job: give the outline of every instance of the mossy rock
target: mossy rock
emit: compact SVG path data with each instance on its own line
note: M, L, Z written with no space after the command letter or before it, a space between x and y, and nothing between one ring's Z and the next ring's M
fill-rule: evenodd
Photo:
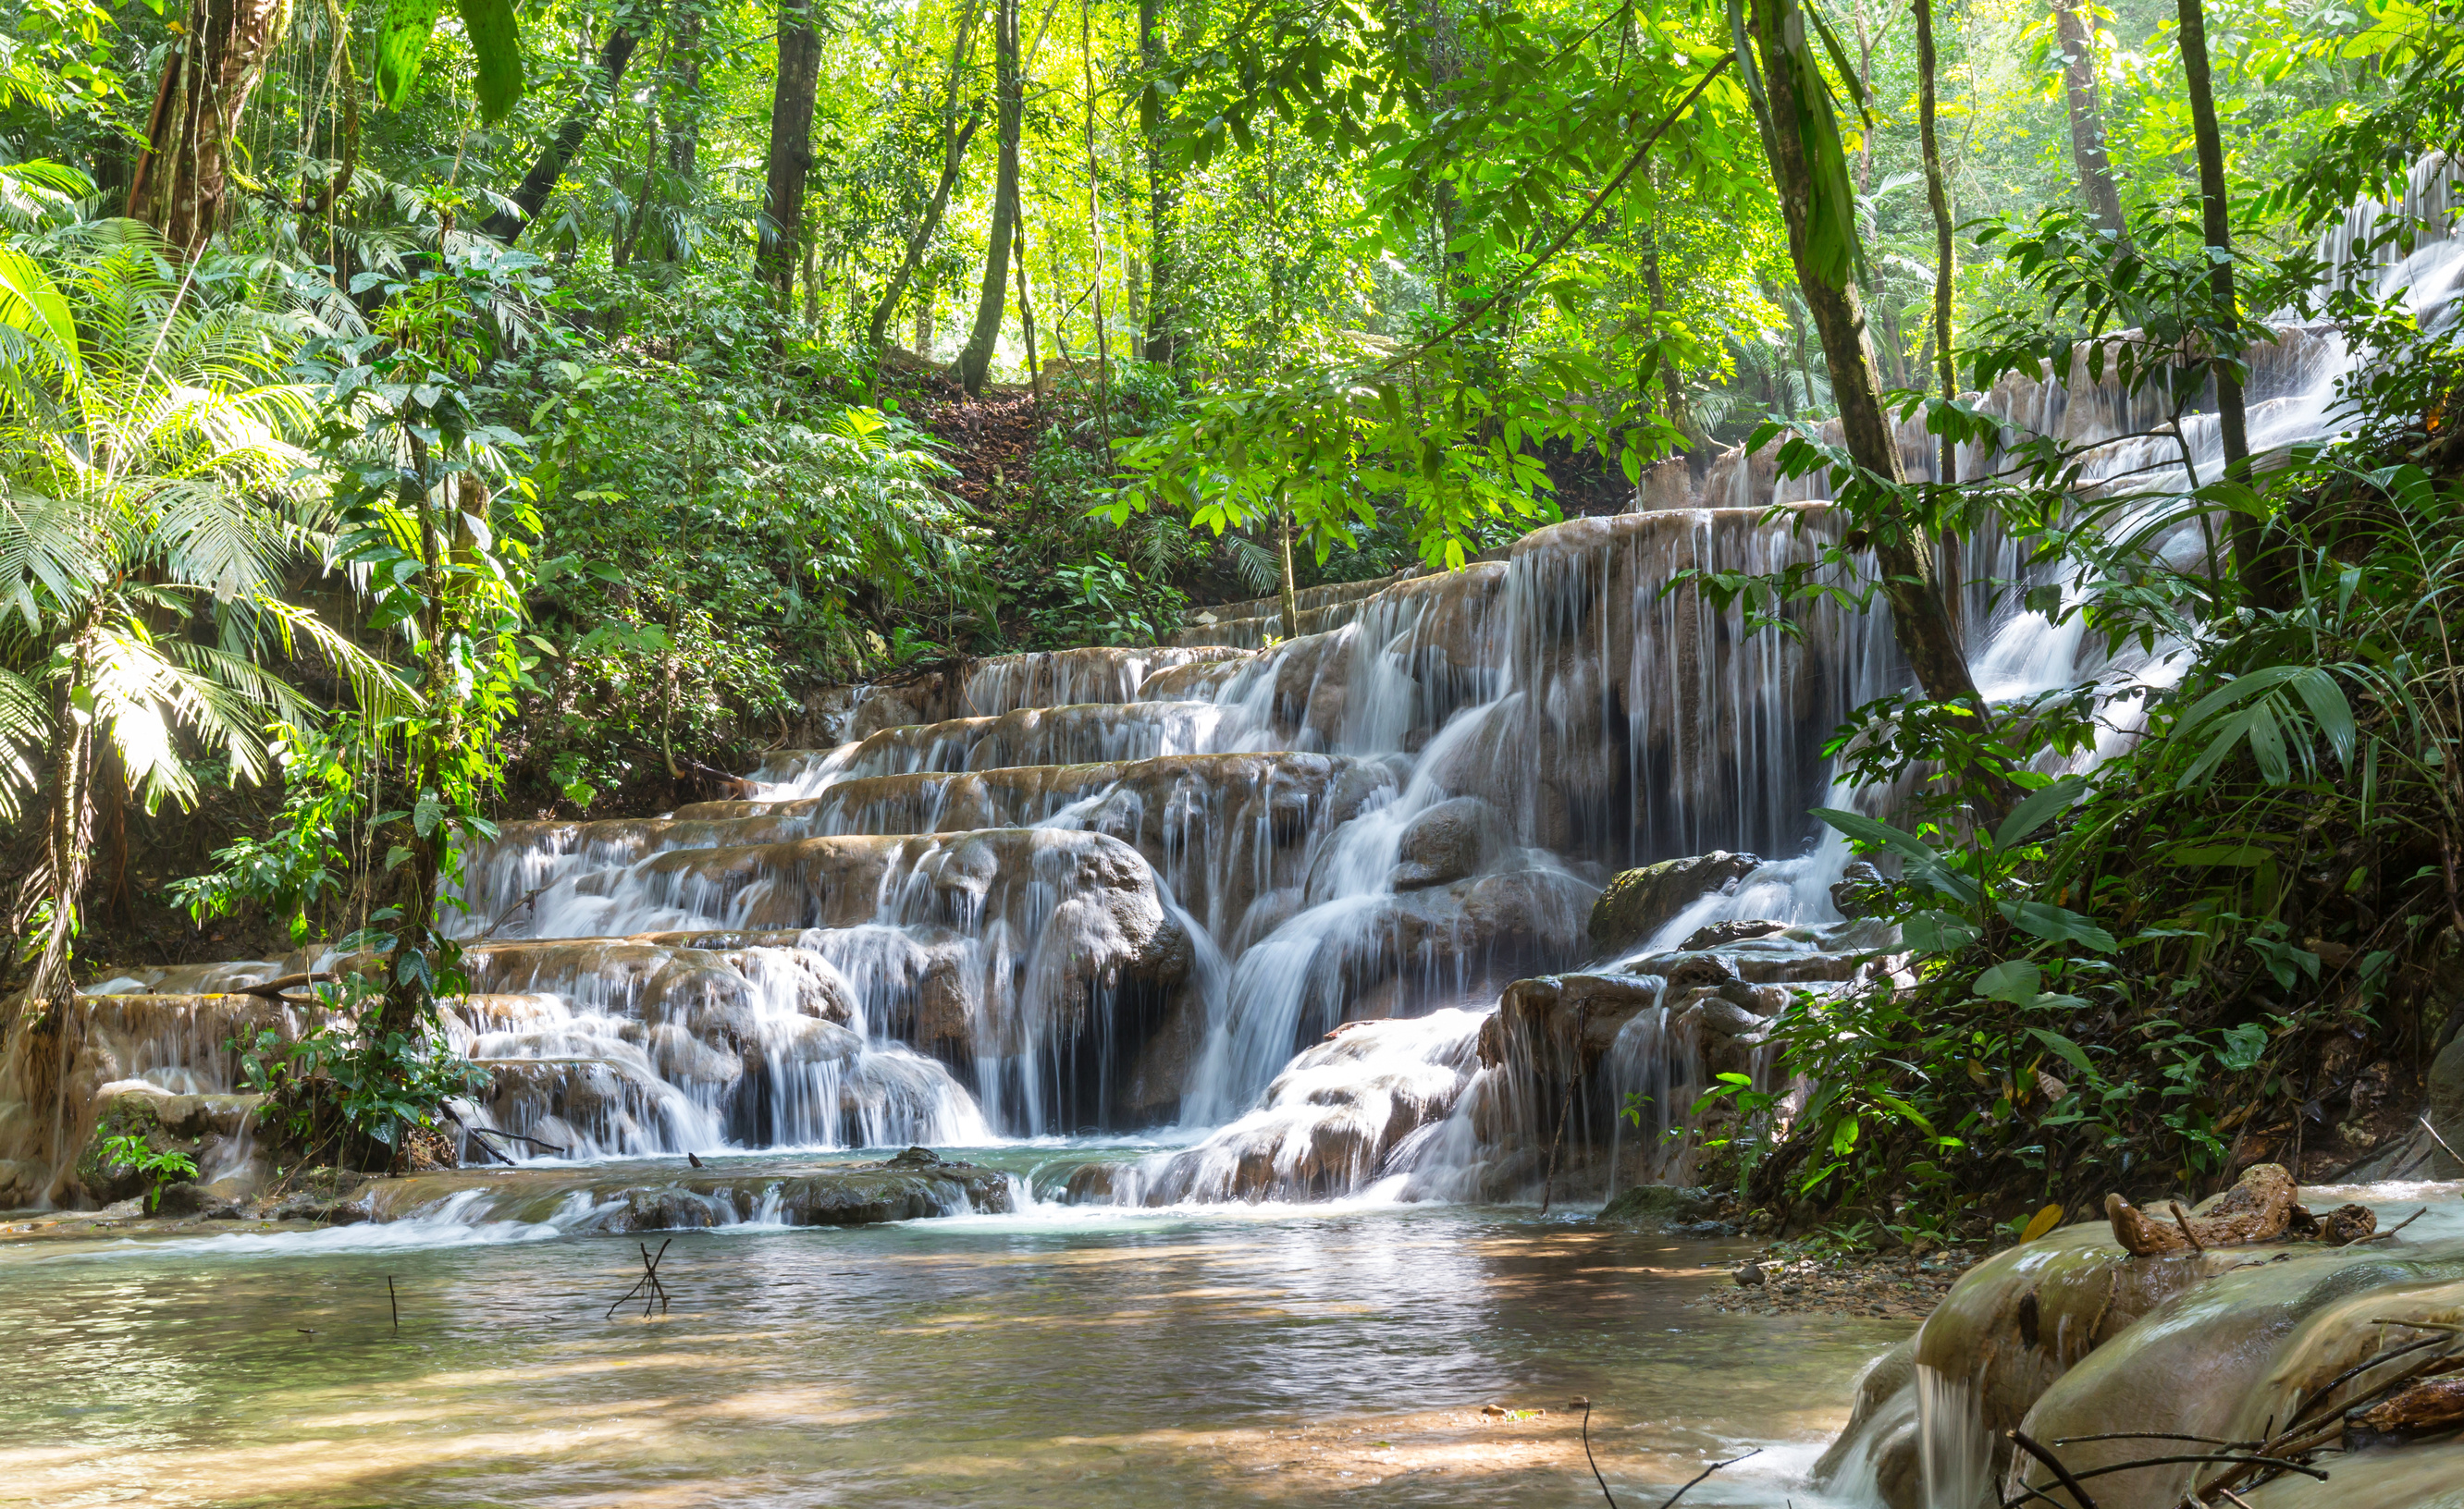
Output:
M1761 861L1751 854L1715 851L1706 854L1669 860L1622 872L1614 878L1596 900L1588 925L1591 941L1604 954L1621 953L1644 942L1691 904L1705 894L1726 889L1760 866Z
M1719 1197L1706 1189L1643 1185L1631 1188L1615 1196L1599 1214L1599 1220L1659 1232L1718 1223Z
M104 1206L149 1192L154 1179L129 1164L110 1158L105 1149L110 1140L121 1136L137 1136L153 1154L180 1154L194 1162L202 1147L202 1138L184 1137L164 1126L159 1110L159 1097L133 1092L116 1096L104 1106L77 1161L77 1182L88 1196ZM166 1185L187 1181L167 1180Z

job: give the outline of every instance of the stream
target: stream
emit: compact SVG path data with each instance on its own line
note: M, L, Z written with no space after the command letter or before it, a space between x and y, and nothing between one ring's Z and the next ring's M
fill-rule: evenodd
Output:
M0 1503L214 1505L615 1504L1116 1505L1293 1503L1571 1505L1598 1502L1570 1400L1591 1396L1593 1452L1620 1504L1654 1506L1710 1461L1765 1448L1689 1492L1688 1505L1818 1505L1797 1477L1841 1423L1857 1370L1910 1328L1903 1321L1725 1315L1687 1302L1722 1284L1743 1248L1639 1235L1528 1209L1338 1204L1131 1210L1062 1206L845 1230L746 1226L676 1234L661 1265L671 1308L606 1310L642 1274L637 1238L563 1234L547 1225L416 1220L318 1232L0 1245ZM1013 1147L962 1154L1026 1173L1052 1151ZM1546 1413L1498 1421L1487 1405Z

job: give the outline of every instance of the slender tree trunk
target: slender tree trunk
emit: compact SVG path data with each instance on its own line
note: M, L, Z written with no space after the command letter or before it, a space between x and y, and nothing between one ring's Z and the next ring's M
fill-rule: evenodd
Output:
M600 51L598 77L566 114L512 196L513 208L495 211L481 225L488 235L508 244L515 242L544 207L601 114L614 97L640 38L633 32L620 25L609 36Z
M1279 602L1284 638L1287 640L1298 637L1299 630L1296 601L1293 543L1293 523L1290 508L1287 503L1279 518L1280 545Z
M962 126L957 123L957 104L972 48L974 23L980 11L978 0L969 0L959 17L953 40L940 125L945 144L943 167L920 222L905 244L900 264L874 308L868 326L869 341L876 350L886 343L889 326L899 301L921 266L927 249L941 225L951 194L959 175L964 152L980 120L980 111L971 111Z
M1150 280L1142 351L1144 361L1174 367L1178 358L1177 263L1176 244L1181 186L1179 175L1168 166L1164 146L1165 114L1160 98L1151 92L1141 96L1141 131L1148 183ZM1170 63L1160 21L1161 0L1139 0L1140 54L1149 74L1158 74Z
M996 0L997 115L1000 147L993 215L979 302L970 338L957 363L957 375L969 396L979 396L995 352L1005 307L1008 263L1019 199L1019 148L1023 105L1019 62L1018 0Z
M774 90L762 207L756 255L757 277L772 288L781 310L792 312L793 289L803 237L804 192L811 165L810 139L817 89L820 48L808 0L781 0L778 44L778 73Z
M1810 321L1822 344L1846 448L1857 466L1895 487L1904 483L1894 424L1884 405L1854 272L1853 242L1844 256L1835 238L1854 235L1853 207L1843 203L1847 190L1844 152L1811 49L1810 29L1793 0L1753 0L1750 24L1768 101L1760 121ZM1897 515L1866 520L1882 591L1892 609L1895 636L1927 698L1982 703L1938 587L1931 541ZM1826 193L1816 175L1836 186Z
M1938 70L1930 0L1913 0L1918 65L1920 142L1935 235L1935 274L1929 344L1944 402L1954 402L1959 394L1952 325L1956 250L1947 174L1938 140ZM1962 549L1957 535L1947 530L1940 545L1941 595L1955 635L1964 631L1963 593L1960 577ZM1946 486L1957 483L1957 441L1945 433L1938 446L1936 480Z
M2179 40L2190 101L2202 204L2204 240L2210 252L2210 294L2220 314L2238 317L2232 255L2230 204L2201 0L2178 0ZM2228 363L2238 361L2240 352L2218 352L2213 370L2226 476L2245 480L2251 470L2244 395L2237 374ZM2281 607L2285 596L2263 548L2265 522L2238 510L2232 514L2232 544L2236 571L2253 604L2262 607Z
M2119 237L2126 237L2126 229L2108 155L2097 75L2095 27L2085 0L2051 0L2062 55L2071 140L2082 201L2094 225Z
M290 23L291 0L192 0L165 68L147 124L146 144L133 171L127 211L157 229L180 256L194 257L217 230L226 216L231 140L242 111L260 81Z
M928 246L942 223L950 197L959 174L964 151L981 118L971 115L951 140L937 185L914 231L909 236L900 264L871 313L869 328L869 341L876 349L886 342L888 330L896 307L921 265Z
M71 689L83 687L89 676L92 623L81 625L68 644L69 686L62 689L55 721L53 790L46 824L46 853L51 908L45 940L25 994L28 1012L38 1017L49 1014L55 1022L74 1003L76 989L74 973L75 942L81 929L81 908L92 859L94 720L77 716L68 698Z
M1015 237L1014 250L1020 313L1030 396L1039 392L1037 340L1031 294L1023 216L1023 211L1014 223Z

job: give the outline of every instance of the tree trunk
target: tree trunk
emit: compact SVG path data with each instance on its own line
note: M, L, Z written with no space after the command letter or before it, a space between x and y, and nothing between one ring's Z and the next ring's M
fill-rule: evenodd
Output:
M239 118L289 26L291 0L191 0L176 45L167 58L147 124L146 144L133 171L127 212L159 230L178 255L191 258L203 250L225 219L231 141Z
M1895 488L1904 484L1893 420L1885 408L1854 272L1854 219L1843 147L1796 0L1754 0L1750 19L1767 101L1759 120L1787 226L1790 248L1810 320L1820 339L1848 453L1856 465ZM1868 530L1883 594L1891 606L1895 636L1927 698L1982 703L1938 588L1930 541L1894 510L1888 516L1858 521Z
M493 212L482 224L483 231L510 246L539 214L588 135L602 110L611 101L639 41L635 33L620 25L602 47L599 59L599 78L568 111L512 196L513 208Z
M811 164L810 140L817 89L820 48L808 0L781 0L778 42L778 71L774 90L761 216L759 224L756 261L757 278L773 289L781 310L792 311L793 283L800 261L805 186Z
M1932 27L1931 0L1913 0L1919 81L1920 142L1935 235L1935 273L1929 343L1944 402L1955 402L1958 391L1952 323L1955 265L1954 227L1938 134L1937 57ZM1964 630L1959 539L1946 531L1940 556L1942 599L1956 635ZM1956 438L1945 433L1938 446L1936 482L1946 486L1957 483Z
M993 214L979 301L971 336L957 363L957 375L970 397L979 396L995 352L1005 308L1008 264L1019 196L1019 148L1023 102L1019 66L1018 0L996 0L997 114L1000 146Z
M2230 207L2201 0L2178 0L2179 40L2190 99L2202 205L2204 240L2210 251L2210 291L2219 315L2238 317L2232 255ZM2232 544L2235 566L2251 602L2261 607L2280 607L2286 597L2263 550L2264 521L2237 510L2232 515ZM2241 354L2220 352L2213 370L2226 476L2245 480L2251 472L2244 397L2239 379L2227 364Z
M1014 249L1017 286L1024 354L1031 396L1038 394L1038 352L1023 212L1014 223Z
M971 115L953 138L947 149L943 168L921 220L908 240L901 262L873 309L869 324L869 342L877 349L886 342L888 330L896 307L921 265L926 250L941 224L959 172L964 151L981 118Z
M2126 237L2126 230L2108 156L2098 83L2094 23L2084 0L2053 0L2053 11L2062 54L2072 148L2079 174L2080 197L2094 225L2119 237Z
M70 690L83 686L89 675L89 638L94 629L88 623L68 644L69 686L63 689L55 720L54 786L46 826L46 848L51 911L43 946L25 992L26 1012L36 1018L49 1014L55 1022L73 1006L77 992L74 974L75 942L80 930L80 909L91 864L93 806L91 786L96 728L92 719L78 717L68 700Z
M1284 638L1287 640L1297 637L1299 632L1294 578L1293 523L1290 509L1287 503L1279 520L1280 537L1279 606Z
M1181 183L1178 174L1168 167L1163 146L1165 114L1159 98L1145 96L1142 99L1141 127L1148 182L1150 279L1142 352L1144 361L1171 367L1178 358L1177 266L1176 246ZM1158 74L1170 61L1161 30L1160 0L1139 0L1140 54L1148 73Z

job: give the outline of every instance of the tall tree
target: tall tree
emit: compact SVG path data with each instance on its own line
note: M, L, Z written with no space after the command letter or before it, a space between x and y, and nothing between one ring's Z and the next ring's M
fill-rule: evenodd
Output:
M1167 117L1160 92L1151 82L1140 94L1140 123L1148 184L1150 289L1142 348L1144 360L1167 366L1175 365L1179 354L1178 268L1177 246L1181 177L1167 156L1164 140ZM1162 31L1159 0L1139 0L1139 42L1142 64L1152 79L1160 76L1170 62Z
M191 0L166 59L147 124L145 144L131 175L128 214L155 227L176 253L193 258L224 220L230 182L230 151L237 121L289 27L291 0Z
M2178 0L2178 38L2190 102L2202 208L2203 237L2209 252L2210 295L2220 317L2238 319L2233 258L2228 190L2201 0ZM2212 363L2225 471L2229 477L2245 478L2250 469L2244 396L2235 362L2237 351ZM2251 601L2262 607L2280 606L2282 593L2263 551L2264 522L2238 509L2231 514L2235 567Z
M820 44L809 0L781 0L778 34L778 57L756 258L757 277L772 288L781 310L790 309L804 226L804 195L811 165L811 133L818 83Z
M621 20L600 49L597 71L583 94L567 111L554 133L542 143L534 164L513 194L511 206L495 210L481 225L487 234L511 245L542 209L605 107L615 96L640 37Z
M1884 406L1855 272L1859 258L1853 191L1839 125L1814 52L1815 30L1795 0L1728 0L1732 33L1781 203L1790 250L1810 321L1822 346L1847 452L1855 464L1895 492L1905 483L1893 421ZM1932 700L1982 702L1938 585L1931 541L1902 514L1867 520L1881 589L1891 607L1895 636L1925 694Z
M2119 237L2127 234L2108 154L2097 74L2096 30L2087 0L2051 0L2062 58L2071 140L2082 202L2096 226Z
M1000 147L993 211L979 302L969 340L957 361L957 374L969 396L979 396L992 361L1005 309L1009 260L1019 202L1019 144L1023 111L1018 0L995 0L996 98Z

